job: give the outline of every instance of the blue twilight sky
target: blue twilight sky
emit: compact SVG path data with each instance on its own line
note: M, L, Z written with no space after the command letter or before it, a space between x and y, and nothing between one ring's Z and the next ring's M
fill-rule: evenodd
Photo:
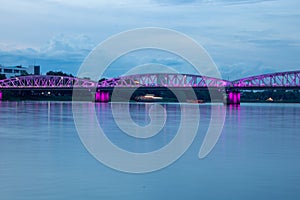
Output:
M270 72L294 70L300 70L300 1L296 0L165 0L120 0L116 1L108 0L12 0L8 1L0 0L0 64L8 66L20 64L24 66L35 64L41 65L43 73L52 70L62 70L69 73L76 74L81 63L87 55L98 43L119 32L135 28L150 27L160 27L173 29L181 32L191 37L204 46L219 68L224 78L234 79L246 76ZM159 52L145 52L133 53L115 62L106 76L118 76L125 72L132 66L152 62L175 67L185 72L185 63L172 55Z

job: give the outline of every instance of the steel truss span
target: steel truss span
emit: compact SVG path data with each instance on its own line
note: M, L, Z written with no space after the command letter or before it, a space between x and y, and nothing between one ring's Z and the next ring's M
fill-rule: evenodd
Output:
M125 76L105 80L99 83L98 88L109 87L225 87L230 85L232 82L221 79L203 76L198 75L184 74L167 74L160 73L156 74L141 74Z
M231 82L226 80L211 77L187 74L167 74L163 73L149 74L142 74L123 76L116 78L107 79L100 82L93 81L85 79L73 77L40 75L36 76L33 75L16 77L8 79L0 80L0 89L15 89L38 88L36 89L45 88L61 89L68 88L94 88L133 87L181 87L224 88L242 89L271 88L300 88L300 71L292 71L288 72L283 72L259 75L240 79Z
M266 74L255 76L244 78L238 80L232 81L232 86L230 87L239 88L287 88L291 87L292 88L296 88L300 87L300 71L291 71L289 72L282 72L276 73Z
M96 87L97 83L90 80L83 79L74 77L58 76L38 75L36 76L21 76L8 79L0 80L0 88L78 88L85 88Z

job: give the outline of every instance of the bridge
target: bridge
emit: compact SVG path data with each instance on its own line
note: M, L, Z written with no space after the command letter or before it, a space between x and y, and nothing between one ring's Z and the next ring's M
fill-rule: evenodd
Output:
M199 75L185 74L166 74L162 73L142 74L123 76L116 78L107 79L100 82L74 77L41 75L21 76L8 79L0 80L0 99L2 99L2 92L6 90L14 90L23 91L27 90L32 91L41 90L62 91L78 89L93 91L95 91L95 101L109 101L113 89L117 87L125 89L132 88L140 88L148 90L152 89L161 90L165 88L174 88L178 89L193 88L194 90L209 89L225 89L227 92L227 102L234 104L240 102L240 90L286 89L291 89L300 90L300 71L289 71L287 72L282 72L258 75L244 78L232 81Z
M234 89L264 89L281 88L283 89L288 88L292 88L299 89L300 85L300 71L288 71L290 72L285 72L265 74L261 75L244 78L233 81L204 76L187 74L144 74L132 75L109 79L103 81L98 84L98 88L115 87L192 87L215 88L228 87Z
M185 74L163 74L157 73L159 74L141 74L125 76L117 78L108 79L101 82L98 85L99 88L112 87L200 87L204 88L211 87L209 88L215 87L213 88L227 87L231 85L231 82L226 80L210 77L197 75Z
M23 76L15 77L8 79L0 80L0 90L17 90L21 89L25 90L42 89L56 89L60 90L63 89L84 88L88 88L95 87L97 86L97 82L85 79L78 78L74 77L59 76L45 75L32 75L30 76Z

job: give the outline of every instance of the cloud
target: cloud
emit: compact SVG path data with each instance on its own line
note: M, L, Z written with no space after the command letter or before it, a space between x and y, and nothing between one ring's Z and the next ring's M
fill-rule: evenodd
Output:
M244 4L251 4L265 2L272 1L276 1L274 0L153 0L153 2L155 2L161 5L182 5L199 4L197 5L212 4L214 5L219 4L233 5Z
M214 2L219 2L230 5L249 4L254 4L266 2L277 1L275 0L217 0Z
M54 3L62 5L75 6L80 6L78 7L87 6L98 6L115 5L124 5L137 4L139 3L134 0L120 0L116 1L102 0L84 0L86 1L79 0L75 0L69 1L71 0L43 0L50 3ZM146 3L150 1L145 0L141 0L138 2L142 3Z
M14 63L14 55L16 64L25 63L31 63L35 59L44 62L42 68L49 68L62 65L67 71L75 71L75 65L78 67L84 58L94 46L112 35L132 28L149 27L164 27L179 31L191 37L204 46L220 68L227 68L231 67L233 71L238 68L250 68L244 72L248 74L258 66L267 70L271 68L277 71L281 71L299 68L300 64L298 57L300 50L300 28L299 14L300 5L299 1L287 0L192 0L185 1L181 0L143 0L139 1L127 0L122 1L92 0L85 1L77 0L73 1L63 0L13 0L5 2L0 8L0 25L2 29L0 33L0 48L1 64ZM180 66L176 59L160 58L152 61L173 66Z
M82 34L78 35L68 35L60 34L52 37L46 45L40 48L22 48L13 46L9 46L1 45L0 56L1 64L6 65L30 65L37 64L42 66L42 71L55 70L62 70L71 73L75 74L78 68L84 59L93 48L95 47L96 43L91 40L88 36Z
M87 51L88 52L95 47L96 43L91 40L88 36L82 34L78 35L69 35L67 36L63 34L59 34L51 38L47 45L46 46L41 48L40 53L45 54L52 55L56 55L54 56L60 55L64 56L64 54L82 54L86 55Z
M262 63L256 62L258 63L251 63L251 64L247 62L248 63L237 63L229 65L224 65L220 67L219 68L223 78L224 79L233 81L234 80L251 76L263 74L277 72L277 70L269 66L267 66ZM255 70L252 69L255 68Z
M128 53L120 57L111 64L105 74L106 78L107 77L119 76L128 72L131 68L135 68L141 66L154 67L159 65L160 66L170 67L177 71L181 73L192 73L190 74L197 73L192 66L184 60L178 56L168 52L162 50L148 49L139 50ZM157 67L154 69L150 69L154 72L158 73L162 72L163 68L159 70Z
M273 47L274 48L284 48L292 46L296 46L300 47L300 41L285 40L273 39L253 39L246 41L250 44L252 44L258 47L267 48Z

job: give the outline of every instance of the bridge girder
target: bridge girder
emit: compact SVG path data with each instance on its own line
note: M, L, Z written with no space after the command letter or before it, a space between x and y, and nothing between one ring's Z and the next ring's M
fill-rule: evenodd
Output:
M124 76L117 78L108 79L103 81L98 84L98 87L137 87L225 87L229 86L231 82L226 80L215 78L197 75L185 74L169 74L157 73L155 74L141 74Z
M248 77L232 81L232 87L237 88L299 88L300 86L300 71L290 71L288 72L282 72L266 74L255 76Z
M22 76L10 78L8 79L0 80L0 89L10 89L10 88L14 89L39 88L68 88L66 89L73 88L85 88L96 87L98 83L90 80L88 80L74 77L60 76L38 75L33 75L31 76Z
M61 76L36 75L15 77L8 79L0 80L0 89L31 89L54 88L58 89L87 88L98 88L129 87L187 87L210 88L219 88L248 89L261 89L265 88L269 89L284 88L300 89L300 71L291 71L289 72L283 72L266 74L239 79L231 82L226 80L211 77L187 74L166 74L162 73L150 74L142 74L123 76L117 78L113 78L98 82L81 78Z

